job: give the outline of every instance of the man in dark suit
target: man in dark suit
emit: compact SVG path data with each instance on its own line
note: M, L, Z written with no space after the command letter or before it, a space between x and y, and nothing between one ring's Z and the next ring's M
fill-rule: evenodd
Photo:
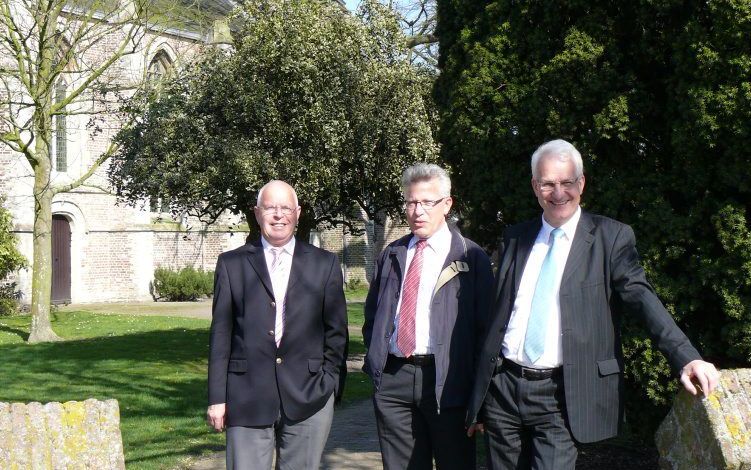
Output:
M434 457L438 469L470 469L475 467L474 441L465 433L464 420L482 334L489 309L492 274L488 257L481 248L447 225L446 218L452 204L450 179L444 170L433 164L418 164L405 170L402 180L407 220L412 233L390 244L380 256L366 301L363 333L367 351L364 369L374 382L374 404L383 463L386 470L432 470Z
M507 229L502 240L492 316L479 365L467 419L470 435L483 424L488 445L488 465L489 469L574 469L577 456L576 442L589 443L615 436L623 419L623 369L619 316L621 312L639 317L689 392L698 393L692 381L698 382L706 396L715 388L720 376L712 364L704 362L658 299L638 261L634 235L630 227L614 220L582 211L579 205L585 182L581 156L574 146L564 140L555 140L541 145L532 156L532 188L543 211L542 217Z
M227 469L236 470L271 468L274 449L277 454L277 468L306 470L318 467L333 415L334 396L340 392L339 377L344 364L347 335L346 307L340 265L335 255L293 237L300 210L294 188L281 181L271 181L260 190L254 211L262 235L261 239L220 255L216 266L212 321L210 335L208 423L218 431L227 429Z

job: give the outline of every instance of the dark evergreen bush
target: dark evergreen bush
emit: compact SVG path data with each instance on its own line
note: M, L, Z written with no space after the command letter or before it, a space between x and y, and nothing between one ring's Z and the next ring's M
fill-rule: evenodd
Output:
M206 296L211 297L213 290L213 271L209 271L197 270L191 267L186 267L178 271L162 268L157 268L154 273L154 280L153 284L156 297L161 300L174 301L193 301Z
M667 0L647 0L638 2L475 0L438 0L441 71L436 90L442 121L441 133L442 155L452 165L458 209L468 235L492 250L505 227L539 215L540 210L530 188L529 156L538 145L553 138L563 138L575 144L585 158L586 186L582 200L586 209L633 225L646 273L670 312L702 353L721 366L751 365L751 178L751 151L751 1L720 0L710 2ZM624 315L623 339L628 392L626 416L629 423L649 436L669 404L676 387L663 358L636 322Z

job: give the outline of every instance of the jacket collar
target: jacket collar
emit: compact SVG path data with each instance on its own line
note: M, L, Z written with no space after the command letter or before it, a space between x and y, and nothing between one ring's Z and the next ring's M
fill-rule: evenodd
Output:
M261 240L259 238L244 246L248 256L249 263L256 273L267 291L273 297L273 290L271 281ZM296 238L295 245L287 288L287 293L300 278L308 256L312 249L312 246Z
M448 254L444 263L443 268L448 266L455 261L462 261L466 262L467 256L466 242L458 229L449 225L451 236L451 242ZM396 260L396 264L399 268L399 276L406 272L405 267L408 247L413 237L411 233L397 240L389 246L389 256Z
M573 242L565 265L561 284L563 284L580 265L594 240L593 232L595 227L591 214L582 210L576 229ZM520 235L517 247L516 260L514 268L514 274L515 288L514 292L518 292L524 268L539 231L542 227L541 217L527 222Z

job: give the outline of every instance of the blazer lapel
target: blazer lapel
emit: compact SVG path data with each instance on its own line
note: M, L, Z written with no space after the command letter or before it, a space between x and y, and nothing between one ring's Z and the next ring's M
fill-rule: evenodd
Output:
M574 238L564 270L561 282L562 287L566 283L567 279L574 273L585 258L594 240L593 230L594 226L590 215L582 210L579 222L577 226Z
M536 218L535 220L530 222L524 233L520 236L517 245L517 249L514 268L514 280L515 284L514 291L514 296L518 292L524 268L538 234L542 225L541 218Z
M257 275L264 287L273 298L274 295L270 277L267 266L263 248L259 239L252 244L247 245L249 263Z
M301 277L305 266L306 266L307 258L311 250L310 245L300 241L299 239L296 239L295 247L292 259L292 265L291 265L287 288L287 292L288 294Z

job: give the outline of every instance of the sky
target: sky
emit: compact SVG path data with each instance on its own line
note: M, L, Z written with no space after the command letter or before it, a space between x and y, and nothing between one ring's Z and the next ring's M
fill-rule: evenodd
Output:
M358 5L359 4L359 0L345 0L345 3L347 7L350 11L354 11Z

